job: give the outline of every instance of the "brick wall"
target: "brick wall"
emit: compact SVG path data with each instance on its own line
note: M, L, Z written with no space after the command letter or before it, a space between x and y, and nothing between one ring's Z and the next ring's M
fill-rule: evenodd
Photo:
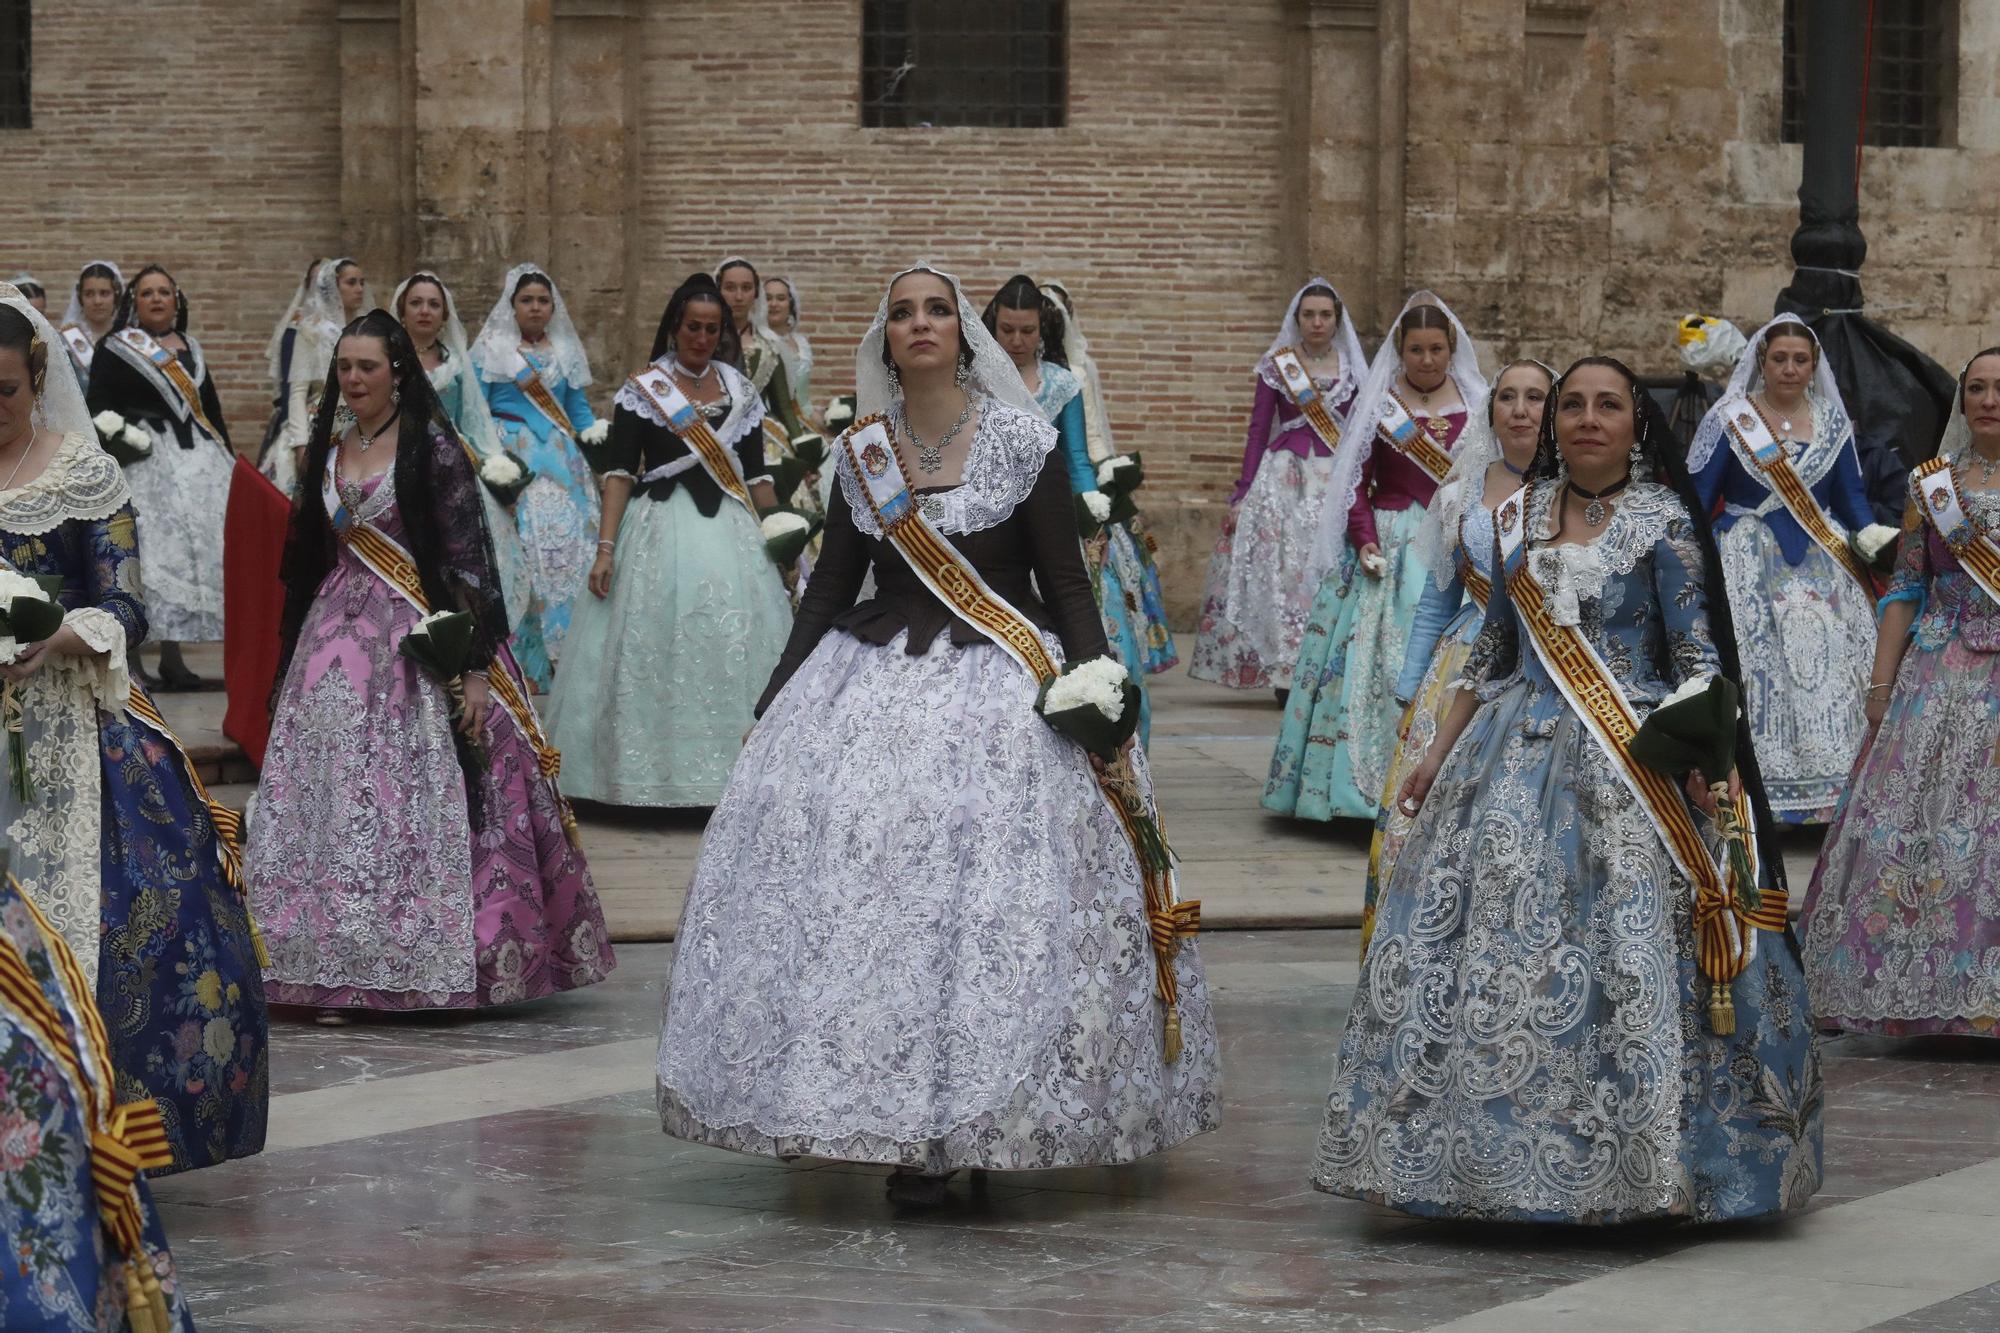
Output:
M50 288L51 315L59 318L78 267L94 258L112 257L128 275L149 261L172 271L190 297L192 330L206 348L237 445L255 448L267 410L263 345L310 256L339 247L339 138L334 0L158 0L141 7L117 0L67 0L34 6L32 130L0 132L6 184L0 204L0 276L30 270Z

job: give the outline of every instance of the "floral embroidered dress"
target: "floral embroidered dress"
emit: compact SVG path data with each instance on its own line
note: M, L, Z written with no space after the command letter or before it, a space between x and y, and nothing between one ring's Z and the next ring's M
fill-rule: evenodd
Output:
M114 410L151 437L152 453L126 468L142 540L147 548L145 598L153 637L169 642L217 642L223 638L223 527L235 458L202 347L191 335L181 334L186 345L173 355L199 390L200 417L167 376L131 341L138 329L120 329L101 341L94 359L88 401L92 413Z
M533 608L515 624L512 644L523 671L539 690L548 689L561 654L575 597L585 594L596 543L601 508L595 480L576 442L536 405L512 378L481 367L481 386L504 445L522 458L537 475L515 504L515 517L533 591ZM514 354L517 369L532 365L579 435L596 422L582 388L565 381L558 362L518 348Z
M571 796L621 805L664 807L713 806L721 797L754 716L753 708L781 653L793 619L781 576L766 554L758 521L741 503L725 494L651 403L629 384L621 388L605 453L613 471L637 482L617 532L611 593L603 600L588 592L576 602L565 662L548 705L551 740L564 757L563 786ZM702 410L720 443L733 450L746 481L764 480L763 403L749 380L721 362L712 362L727 392Z
M1809 535L1745 452L1720 424L1704 424L1702 436L1713 430L1720 436L1692 479L1704 506L1722 505L1714 523L1744 674L1744 704L1772 812L1784 824L1820 824L1829 821L1865 735L1864 694L1873 658L1872 589L1864 588ZM1873 522L1849 420L1839 402L1811 395L1812 441L1779 439L1794 467L1842 542ZM1711 414L1731 408L1727 398Z
M482 1007L531 999L601 981L615 961L584 858L565 835L560 797L531 743L496 697L487 710L477 810L471 809L444 688L398 649L421 614L342 542L304 620L280 693L249 833L246 871L272 960L266 980L274 1003L397 1010ZM493 675L516 669L496 633L477 481L457 439L439 430L431 436L429 469L438 489L435 511L422 518L441 532L449 583L476 591L474 665L490 658ZM400 543L408 530L392 479L378 476L353 488L357 516Z
M128 674L128 655L147 635L147 617L132 502L121 470L90 435L68 435L40 477L0 495L0 555L23 575L61 576L67 624L96 652L90 657L53 656L38 673L10 688L22 705L30 796L24 804L10 782L0 781L0 825L15 848L13 869L43 912L76 952L104 1015L121 1092L159 1099L177 1170L209 1165L262 1150L268 1105L268 1033L259 968L232 843L234 816L213 809L183 749Z
M1795 1211L1821 1182L1821 1078L1803 972L1787 939L1757 931L1755 957L1733 984L1736 1035L1716 1036L1706 1017L1709 983L1698 973L1690 890L1648 817L1545 669L1503 588L1498 588L1464 674L1481 704L1441 770L1387 879L1340 1047L1312 1174L1315 1187L1424 1216L1593 1224L1666 1216L1709 1222ZM1687 510L1669 488L1634 481L1596 542L1551 547L1553 483L1537 484L1528 500L1529 563L1559 623L1575 626L1601 657L1641 719L1680 684L1721 670L1705 607L1702 553Z
M1333 472L1333 451L1283 389L1281 378L1268 355L1257 368L1254 402L1241 471L1210 562L1190 677L1241 689L1289 688L1309 614L1325 571L1314 562L1313 552ZM1314 377L1314 383L1343 430L1365 366L1344 361L1337 376Z
M128 1266L142 1261L158 1288L167 1324L156 1333L193 1333L194 1326L144 1173L120 1194L137 1219L138 1252L127 1253L93 1174L93 1133L106 1128L109 1108L140 1099L97 1061L89 992L71 987L70 979L82 962L10 878L0 875L0 963L20 984L0 988L0 1234L7 1242L7 1259L0 1267L0 1325L11 1330L93 1330L97 1333L127 1333Z
M1292 675L1291 689L1262 800L1265 809L1302 819L1377 818L1379 799L1396 751L1399 710L1393 694L1416 609L1431 576L1414 542L1437 487L1427 472L1376 434L1364 458L1357 496L1347 515L1345 546L1318 586ZM1468 420L1463 406L1435 415L1416 415L1416 424L1446 454L1453 449ZM1361 569L1357 552L1372 541L1386 564L1379 577ZM1460 390L1466 402L1483 399L1483 386L1465 385Z
M671 1135L765 1156L809 1155L922 1167L1015 1169L1112 1164L1159 1152L1220 1123L1219 1075L1213 1020L1198 953L1191 941L1176 956L1185 1050L1168 1065L1137 861L1082 752L1035 714L1036 683L1018 663L932 595L880 533L853 465L836 449L836 481L823 554L753 730L709 824L678 936L658 1066L661 1119ZM1057 660L1100 657L1107 649L1078 545L1073 495L1049 426L1029 412L983 398L962 485L923 494L924 511L989 585L1037 625ZM961 327L985 333L961 298ZM854 601L871 567L876 595Z
M2000 758L2000 605L1981 589L1923 513L1915 483L1896 569L1884 604L1906 600L1920 606L1885 715L1864 748L1826 838L1805 904L1803 929L1815 1007L1825 1027L1895 1036L1938 1034L2000 1036ZM1989 534L2000 534L2000 495L1966 490L1957 487L1971 522Z

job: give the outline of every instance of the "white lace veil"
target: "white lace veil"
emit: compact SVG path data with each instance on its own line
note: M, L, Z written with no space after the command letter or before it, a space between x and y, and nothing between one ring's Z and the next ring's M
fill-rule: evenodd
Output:
M743 256L732 254L719 260L710 274L719 285L723 271L730 267L740 265L748 268L757 280L757 291L750 304L750 320L752 329L761 337L775 345L775 340L769 325L764 303L763 288L764 277L754 262Z
M297 317L298 336L295 342L291 365L291 379L304 381L308 386L323 384L332 362L342 329L347 323L339 287L340 266L353 262L348 257L331 257L322 261L316 269L313 281L308 287ZM364 293L363 312L373 306Z
M1995 355L1990 351L1974 354L1962 368L1954 383L1954 398L1936 455L1954 465L1958 464L1971 447L1972 441L1969 420L1965 414L1963 384L1972 364L1983 355Z
M115 276L115 288L121 292L124 286L124 279L121 268L113 261L106 259L88 261L79 272L71 287L69 301L61 321L61 327L75 326L89 332L89 327L78 290L81 284L83 272L92 267L101 266L109 268Z
M1468 504L1482 501L1486 474L1492 463L1504 455L1491 422L1495 397L1506 372L1518 366L1536 366L1546 373L1552 386L1558 372L1538 359L1522 358L1498 367L1482 404L1468 404L1469 419L1454 448L1452 466L1424 518L1415 539L1415 552L1441 590L1450 584L1457 570L1453 557Z
M512 381L525 364L519 352L520 336L511 303L520 278L533 273L548 282L554 310L546 334L551 350L549 370L571 387L584 388L593 382L585 351L560 290L542 266L524 262L509 269L502 282L500 292L471 348L471 362L484 380L491 382Z
M322 257L314 262L308 274L302 277L265 346L265 352L269 379L274 386L280 386L283 378L283 341L286 331L295 326L311 288L313 280L328 261Z
M1063 307L1064 317L1063 351L1071 369L1081 383L1085 409L1087 455L1092 463L1101 463L1114 456L1115 450L1101 388L1100 373L1083 332L1067 285L1058 280L1045 280L1039 283L1045 295L1050 295Z
M776 282L783 284L788 294L793 313L791 330L787 338L781 338L768 325L768 313L761 299L755 304L758 314L752 321L762 320L762 331L766 333L784 365L789 382L796 384L810 373L813 363L813 353L810 343L801 326L803 308L795 285L789 277L774 275L761 280L765 283Z
M33 307L19 288L10 283L0 283L0 302L26 316L46 350L46 370L42 391L37 395L34 416L40 424L62 435L81 433L95 441L97 437L91 415L69 357L59 336L46 317Z
M453 423L483 457L498 453L502 446L484 394L477 382L463 325L451 290L434 271L419 270L397 285L388 310L401 322L401 309L404 296L411 284L421 279L436 285L443 295L445 318L438 335L438 342L448 354L447 364L456 363L459 373L467 379L461 391L461 419Z
M883 358L890 292L898 280L913 273L929 273L944 281L955 296L962 338L973 354L968 387L1025 412L1040 415L1013 362L985 327L978 311L973 307L955 276L940 268L921 263L897 272L888 282L877 311L856 352L857 418L887 411L900 400L900 393L893 387Z
M1314 547L1314 567L1332 569L1337 563L1346 539L1347 517L1359 494L1364 462L1375 446L1380 410L1402 364L1395 331L1406 314L1417 305L1437 307L1447 319L1453 332L1453 350L1447 371L1466 407L1469 429L1487 395L1487 384L1479 370L1477 345L1454 312L1433 292L1423 289L1413 294L1391 322L1351 408L1334 460L1331 482Z
M1273 357L1284 348L1302 349L1302 337L1298 320L1298 311L1307 292L1318 286L1334 292L1340 318L1333 338L1341 360L1341 383L1359 383L1368 366L1368 360L1344 299L1327 279L1315 274L1293 295L1277 334L1257 364L1256 372L1268 385L1283 392L1284 384L1273 363ZM1342 391L1338 382L1328 393L1330 401L1338 401Z
M1814 373L1807 390L1814 421L1814 439L1811 447L1794 460L1794 469L1808 488L1824 476L1848 441L1852 428L1835 376L1816 334L1806 325L1817 355ZM1750 337L1720 398L1703 417L1687 453L1686 464L1690 476L1699 474L1711 461L1718 447L1727 447L1724 406L1761 388L1764 381L1759 367L1764 346L1771 329L1781 324L1805 325L1800 316L1788 314L1770 320Z

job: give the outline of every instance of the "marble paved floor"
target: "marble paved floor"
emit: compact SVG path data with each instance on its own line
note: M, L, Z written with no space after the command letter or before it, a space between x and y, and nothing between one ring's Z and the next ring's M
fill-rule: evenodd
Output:
M1828 1046L1828 1186L1812 1213L1784 1224L1699 1231L1654 1225L1584 1233L1420 1223L1309 1191L1303 1180L1339 1025L1355 978L1353 931L1251 931L1210 936L1203 945L1223 1029L1227 1099L1225 1128L1139 1167L960 1177L945 1209L912 1217L886 1203L879 1169L810 1162L787 1166L681 1144L660 1135L651 1105L651 1056L670 944L623 945L614 979L591 991L482 1016L380 1020L332 1030L284 1019L274 1034L272 1144L262 1157L157 1183L156 1194L204 1330L1031 1330L1035 1333L1455 1328L1505 1330L1990 1330L2000 1326L2000 1043L1837 1040Z

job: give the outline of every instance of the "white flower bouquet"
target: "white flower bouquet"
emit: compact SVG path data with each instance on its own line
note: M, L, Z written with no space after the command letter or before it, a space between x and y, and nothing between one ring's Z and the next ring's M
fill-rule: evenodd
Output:
M150 456L153 451L152 439L145 431L131 424L117 412L108 409L97 414L93 420L101 446L122 465L128 465Z
M581 444L594 447L604 444L609 435L610 423L606 420L598 420L581 432L578 437Z
M1869 524L1850 536L1850 548L1863 564L1878 573L1887 574L1892 570L1898 553L1898 540L1901 534L1898 528L1882 524Z
M842 394L830 399L822 417L823 422L829 431L838 433L854 422L856 415L856 396L851 394Z
M781 503L787 502L796 494L808 475L820 471L826 463L828 450L824 437L816 432L806 431L789 437L790 456L777 459L773 465L773 482L775 493Z
M1054 730L1072 739L1100 759L1110 763L1139 727L1140 691L1121 662L1106 655L1067 665L1060 674L1043 684L1036 703L1037 711Z
M1136 514L1136 504L1133 497L1144 481L1143 465L1138 454L1134 452L1109 458L1099 465L1096 475L1098 486L1113 501L1109 520L1121 523Z
M796 562L823 525L819 519L794 509L778 508L768 511L761 520L760 529L767 555L780 568L788 568Z
M479 468L479 479L502 505L511 507L537 475L519 455L507 450L482 459Z
M11 569L0 570L0 662L12 663L18 660L26 648L45 641L62 628L66 611L57 599L62 583L60 576L32 577ZM15 684L7 681L0 693L0 712L8 732L9 774L15 796L24 803L33 797L33 787L26 768L26 748L20 708L14 696Z
M1100 490L1079 493L1076 502L1079 537L1086 539L1096 536L1110 518L1112 510L1112 499Z

